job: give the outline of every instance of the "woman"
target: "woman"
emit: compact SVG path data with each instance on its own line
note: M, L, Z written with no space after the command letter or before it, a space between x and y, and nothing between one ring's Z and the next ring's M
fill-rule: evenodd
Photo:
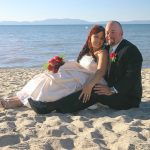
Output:
M91 30L89 34L86 42L77 59L77 63L76 61L71 61L67 62L62 66L59 69L58 73L53 74L49 72L45 72L37 75L26 84L21 91L17 92L17 96L8 98L8 101L1 101L1 105L5 108L10 108L18 106L27 105L25 106L31 107L29 102L28 99L31 98L36 101L48 102L52 102L56 106L50 110L55 110L59 101L59 99L79 90L83 89L81 94L79 98L83 100L83 102L85 102L89 100L91 93L92 89L96 83L102 82L100 83L105 84L106 84L105 80L103 78L107 69L108 57L107 49L103 48L105 40L105 29L101 26L95 25Z

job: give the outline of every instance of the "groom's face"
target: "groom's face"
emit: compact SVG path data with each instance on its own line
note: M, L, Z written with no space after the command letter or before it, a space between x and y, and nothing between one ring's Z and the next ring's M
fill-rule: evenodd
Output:
M117 44L122 40L122 36L123 34L121 29L117 23L108 23L106 26L105 30L106 32L106 36L105 34L106 38L106 39L109 45L112 46L116 45Z

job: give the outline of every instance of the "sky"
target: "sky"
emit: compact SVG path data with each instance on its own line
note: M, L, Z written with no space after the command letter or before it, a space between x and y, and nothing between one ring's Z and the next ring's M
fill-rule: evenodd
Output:
M116 20L121 21L142 20L150 20L150 0L0 0L0 21L33 21L37 20L54 19L62 19L67 18L76 19L80 19L88 21L101 21Z

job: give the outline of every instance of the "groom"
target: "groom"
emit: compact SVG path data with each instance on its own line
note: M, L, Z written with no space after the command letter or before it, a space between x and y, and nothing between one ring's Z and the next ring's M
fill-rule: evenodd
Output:
M108 70L106 74L106 80L109 86L97 84L94 88L91 95L90 100L85 103L81 100L79 100L79 97L81 93L81 91L79 91L61 99L56 103L53 106L52 103L48 103L45 105L41 103L37 105L31 100L29 100L29 104L30 103L32 108L38 113L47 113L51 111L51 107L55 107L58 112L67 113L75 112L86 108L98 102L108 106L113 109L117 109L119 110L124 109L128 109L134 107L139 107L139 105L141 101L142 91L141 78L141 74L142 60L143 62L142 56L140 52L137 47L128 41L124 39L123 38L123 31L122 27L120 23L116 21L112 21L108 22L105 29L106 35L106 39L109 45L110 45L109 56L109 61Z

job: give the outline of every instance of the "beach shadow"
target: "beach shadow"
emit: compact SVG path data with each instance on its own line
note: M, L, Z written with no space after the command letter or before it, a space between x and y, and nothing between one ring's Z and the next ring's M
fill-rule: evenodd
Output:
M107 117L105 116L113 118L120 116L121 116L128 122L132 121L134 119L149 120L150 118L150 101L144 101L143 103L142 101L139 108L133 108L126 110L116 110L104 107L100 107L94 110L90 110L86 109L75 113L73 113L70 115L77 116L82 116L81 120L82 118L83 120L83 118L87 120L90 119L94 118Z
M80 120L88 120L93 118L108 117L114 118L120 116L124 117L126 120L130 121L134 119L139 119L146 120L150 119L150 101L142 101L139 108L133 108L126 110L116 110L104 107L105 106L100 106L96 109L95 110L91 110L87 109L79 111L80 112L70 113L64 114L55 112L55 111L48 114L43 115L34 113L36 114L34 115L37 116L41 118L42 120L38 122L44 122L46 117L57 116L62 120L65 122L70 122L72 121L71 117L74 116L81 116ZM19 108L15 108L15 110L11 109L10 111L8 109L8 113L10 112L12 115L12 113L16 115L18 112L22 112L22 115L25 117L29 116L28 115L28 113L29 110L32 111L32 109L25 107L21 107ZM24 114L24 112L28 112L27 113Z

